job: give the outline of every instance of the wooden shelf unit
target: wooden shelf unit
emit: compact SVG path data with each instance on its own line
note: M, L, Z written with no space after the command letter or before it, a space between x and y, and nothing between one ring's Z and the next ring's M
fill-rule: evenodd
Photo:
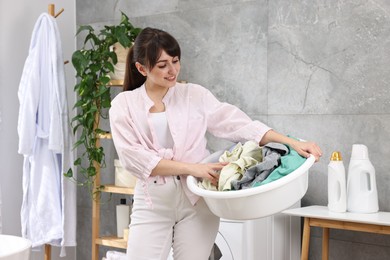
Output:
M101 189L101 191L106 192L119 194L132 195L134 194L134 189L132 188L126 187L116 186L112 184L107 184L109 185L104 185L104 188Z
M110 80L110 83L109 81L108 86L117 87L122 87L124 82L124 80Z
M91 252L92 256L92 260L99 260L99 246L104 246L125 249L127 248L127 242L124 238L119 238L116 236L100 236L100 197L96 196L92 202L92 250ZM134 195L134 189L132 188L116 186L113 184L101 184L100 177L100 173L101 169L99 164L95 164L96 170L96 178L94 184L94 191L101 185L105 186L99 190L102 192L129 195ZM108 132L98 135L99 138L96 143L96 147L100 147L100 139L112 139L112 134ZM108 86L111 87L122 87L123 80L111 80ZM94 121L99 123L99 120ZM98 117L99 115L95 115ZM98 127L97 125L94 127Z
M100 237L95 240L95 244L96 243L103 246L113 247L117 248L126 249L127 247L127 241L122 238L120 238L113 236L103 236L105 237Z

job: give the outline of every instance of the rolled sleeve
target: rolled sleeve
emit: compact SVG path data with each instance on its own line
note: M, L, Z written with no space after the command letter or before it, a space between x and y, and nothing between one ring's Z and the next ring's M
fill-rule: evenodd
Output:
M120 160L123 167L136 177L145 181L150 175L153 170L161 159L157 152L146 148L145 145L140 143L138 136L140 135L134 126L134 123L131 119L131 115L124 95L119 95L112 101L112 105L109 111L110 124L112 133L113 141Z

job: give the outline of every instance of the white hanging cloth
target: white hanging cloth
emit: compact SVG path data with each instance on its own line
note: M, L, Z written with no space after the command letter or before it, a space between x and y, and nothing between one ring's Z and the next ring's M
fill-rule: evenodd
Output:
M0 186L0 234L2 234L2 205L1 190L1 184Z
M38 19L34 27L28 55L24 67L19 87L18 94L20 105L18 123L19 147L18 152L24 156L23 177L23 199L21 211L22 236L32 241L33 247L48 244L55 246L76 246L76 184L62 175L73 165L72 139L69 123L62 50L59 32L55 18L44 12Z

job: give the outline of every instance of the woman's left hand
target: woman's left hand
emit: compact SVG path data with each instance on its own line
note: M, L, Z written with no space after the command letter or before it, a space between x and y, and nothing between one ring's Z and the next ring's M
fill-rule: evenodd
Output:
M307 158L311 155L310 154L314 156L317 163L322 155L322 152L320 148L316 143L307 141L296 141L291 144L292 148L297 151L297 153L306 158Z
M297 151L297 153L306 158L308 158L311 154L315 157L316 161L320 161L319 160L322 155L322 152L320 148L316 143L312 142L304 141L300 141L296 139L283 135L271 129L263 136L259 144L261 146L267 143L272 142L276 142L289 145L295 150Z

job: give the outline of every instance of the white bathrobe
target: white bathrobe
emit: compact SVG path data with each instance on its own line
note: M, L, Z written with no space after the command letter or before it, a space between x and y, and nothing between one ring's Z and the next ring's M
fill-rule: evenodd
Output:
M31 240L34 247L46 244L57 246L76 246L76 185L63 175L73 164L72 140L69 122L62 50L59 31L55 19L47 13L43 13L36 22L33 32L28 55L24 67L19 87L18 96L20 104L18 123L19 147L18 152L24 156L23 179L23 199L21 211L22 236Z

